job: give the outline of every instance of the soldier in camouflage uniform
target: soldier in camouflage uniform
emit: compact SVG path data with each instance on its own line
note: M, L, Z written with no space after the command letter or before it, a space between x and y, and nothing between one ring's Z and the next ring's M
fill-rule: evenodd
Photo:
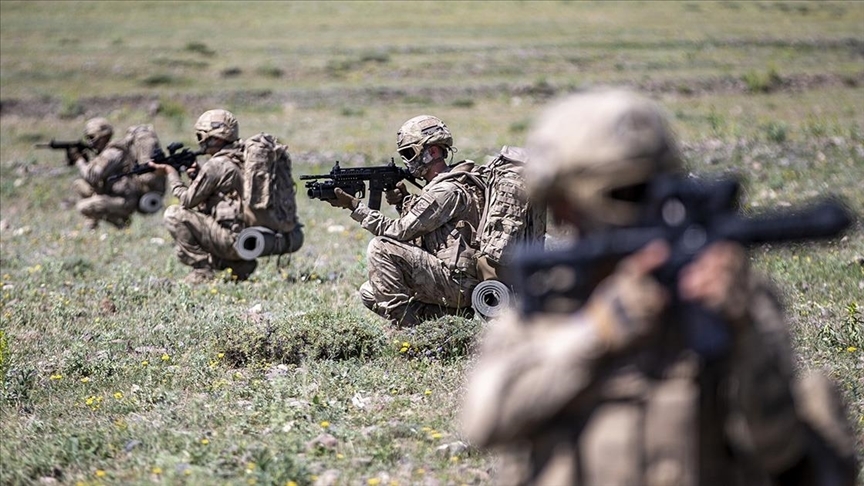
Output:
M340 189L336 189L337 199L331 205L352 210L351 217L375 236L370 242L367 251L368 281L362 284L359 293L364 305L397 326L412 326L423 320L466 311L470 313L471 293L477 283L475 234L483 209L483 187L472 173L474 164L468 160L449 166L445 160L454 151L452 134L441 120L433 116L421 115L408 120L397 133L397 150L413 176L428 181L419 195L409 195L403 183L386 195L387 202L395 206L400 215L397 219L388 218Z
M137 164L146 164L154 147L158 146L159 142L152 127L148 125L131 126L122 140L110 142L114 129L105 118L94 118L86 122L84 133L86 142L92 150L72 155L81 177L73 182L73 191L81 198L76 205L76 209L87 219L86 227L90 229L96 229L100 220L104 220L119 228L126 228L130 223L131 215L138 209L141 196L148 192L164 193L164 177L153 174L125 177L112 182L107 182L109 177L129 171Z
M679 273L678 297L720 313L727 325L733 341L725 359L711 361L691 349L679 331L683 323L670 321L668 292L650 273L670 257L667 243L657 241L621 261L575 314L508 315L488 328L477 365L470 377L462 416L465 435L475 446L494 447L501 455L497 483L532 485L686 485L854 484L854 444L839 396L832 384L818 373L795 381L786 324L776 296L765 280L749 270L746 252L739 246L725 241L709 247ZM532 131L527 145L533 156L524 170L530 195L547 203L555 219L575 226L584 233L632 224L639 210L637 191L654 175L681 170L681 161L664 115L653 102L625 91L601 90L573 95L547 109Z
M167 229L174 239L179 260L193 269L185 280L192 284L204 283L213 279L217 271L230 270L233 279L246 280L256 268L258 262L242 260L237 253L234 244L238 235L245 227L242 215L243 171L243 144L239 137L239 125L234 115L226 110L216 109L204 112L196 122L194 127L197 139L202 151L211 157L198 167L194 165L190 172L194 177L188 187L181 179L178 171L169 165L150 163L161 173L166 173L172 194L179 199L180 204L166 208L164 218Z

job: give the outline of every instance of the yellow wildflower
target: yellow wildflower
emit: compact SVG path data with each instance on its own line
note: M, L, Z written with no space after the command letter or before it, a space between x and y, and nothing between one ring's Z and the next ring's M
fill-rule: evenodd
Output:
M377 478L371 478L367 480L367 485L372 486L379 485L381 481Z
M123 394L120 392L115 392L113 395L115 399L119 400L123 398Z
M162 474L163 470L159 467L153 467L152 469L152 473L158 475Z
M204 438L199 442L203 445L207 445L209 444L209 440L206 438Z
M285 486L298 486L296 482L290 480L286 482Z
M459 460L460 460L458 456L451 456L450 461L456 463L454 462L459 462Z
M435 440L442 438L442 434L441 433L435 432L436 433L433 433L429 436L433 439L437 439Z
M149 361L145 360L143 362L142 360L141 366L144 367L148 366L149 365Z
M421 468L418 468L416 471L416 472L418 475L422 475L425 474L425 469Z
M328 421L322 421L320 424L321 427L324 428L328 428L330 426L330 422Z
M91 381L89 377L84 377L79 380L83 383L87 383Z
M343 459L344 457L344 455L340 453L336 453L338 454L336 455L337 459Z
M847 349L847 352L851 353L855 353L853 352L857 351L857 347L853 346L849 346Z
M164 354L161 356L161 360L164 361L168 361L170 360L170 356L168 354Z
M427 396L432 394L432 391L430 389L426 389L424 392L425 396L426 394Z
M49 379L52 380L60 380L64 377L63 376L62 374L53 374L55 375L51 375Z
M224 358L224 354L225 353L221 352L217 354L217 358L221 359Z
M106 472L104 470L98 469L95 472L96 477L101 478L105 477L106 476Z

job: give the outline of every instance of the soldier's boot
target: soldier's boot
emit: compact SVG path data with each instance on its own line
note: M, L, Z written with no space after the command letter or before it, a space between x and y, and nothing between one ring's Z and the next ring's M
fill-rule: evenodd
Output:
M454 316L469 319L474 316L474 312L471 307L461 308L446 307L441 305L418 302L411 302L408 307L413 307L413 312L421 321L438 319L445 316Z
M226 267L231 270L231 279L237 281L247 281L257 267L257 260L251 260L249 261L241 260L239 261L232 261Z
M193 269L182 281L190 285L198 285L208 283L214 280L216 274L214 270L208 266L204 267L198 267Z
M393 325L398 328L407 328L414 327L421 323L424 320L417 314L418 308L410 303L401 309L395 309L390 312L390 320Z
M107 221L114 226L119 229L124 229L130 226L131 222L131 218L127 216L127 217L112 216L107 218Z
M89 218L85 218L84 226L86 230L94 231L94 230L98 229L99 221L98 219Z

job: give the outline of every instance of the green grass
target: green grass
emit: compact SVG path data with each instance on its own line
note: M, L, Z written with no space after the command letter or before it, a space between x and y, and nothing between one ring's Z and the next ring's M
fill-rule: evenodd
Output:
M647 91L670 110L691 169L703 173L737 172L746 178L744 208L753 212L801 204L828 192L843 196L856 213L864 216L864 125L861 56L864 9L851 2L644 2L248 2L240 3L169 2L0 2L0 382L0 468L3 484L31 484L50 476L65 484L308 484L338 475L337 484L489 484L494 458L463 445L456 419L475 338L484 325L480 320L442 319L410 332L392 332L360 303L355 291L366 276L365 248L370 237L342 211L300 195L298 202L307 242L295 256L264 259L249 283L220 282L193 288L178 282L189 270L178 263L159 216L138 216L129 229L83 232L80 216L62 206L75 173L65 165L62 153L32 149L34 142L78 137L88 116L107 116L119 131L132 124L153 123L164 145L177 140L192 146L192 124L201 111L220 106L236 112L243 137L267 130L289 145L297 174L326 172L336 159L346 166L389 162L400 123L420 113L436 114L453 130L460 157L483 161L503 145L521 145L537 111L553 96L594 84L625 84ZM861 333L864 286L864 239L859 221L855 231L835 242L755 250L753 265L771 273L786 302L799 369L826 368L842 387L857 434L859 455L864 451L864 346Z

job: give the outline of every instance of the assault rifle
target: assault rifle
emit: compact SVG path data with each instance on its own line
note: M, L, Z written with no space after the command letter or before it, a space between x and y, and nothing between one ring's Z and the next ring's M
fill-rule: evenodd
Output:
M70 155L74 152L79 152L83 153L86 149L90 149L92 147L85 142L80 140L76 141L58 141L53 139L47 143L40 143L34 144L34 148L45 148L57 150L65 150L67 153L67 164L72 166L75 162L75 157Z
M624 257L637 251L653 240L665 240L671 247L670 259L654 274L660 282L675 292L679 271L711 243L724 240L737 242L745 246L830 238L837 236L852 224L852 214L838 201L829 199L803 208L748 218L741 214L738 205L739 181L731 179L709 182L678 176L663 176L651 181L646 188L645 202L647 210L639 224L586 237L571 246L554 250L527 247L518 252L513 261L514 289L520 301L519 307L523 316L541 312L573 312L581 306L602 278ZM724 322L704 309L673 300L672 312L678 313L678 321L686 323L684 333L691 348L708 358L725 355L731 338Z
M301 175L298 179L311 181L305 184L309 199L336 200L335 189L340 188L345 192L361 199L365 198L366 188L365 182L369 180L369 201L368 206L372 209L379 210L381 206L381 198L383 191L388 191L394 189L397 183L403 180L407 180L419 188L415 178L404 168L396 166L395 162L391 158L391 163L384 166L353 168L342 169L337 161L328 175ZM317 179L329 179L321 182Z
M193 152L188 148L184 148L183 143L179 142L174 142L166 146L170 154L166 156L159 146L154 147L150 157L153 162L159 164L169 165L181 172L185 171L194 164L198 155L203 155L202 151ZM137 164L130 171L120 174L116 174L108 177L106 182L111 183L124 177L154 172L157 169L147 164Z

